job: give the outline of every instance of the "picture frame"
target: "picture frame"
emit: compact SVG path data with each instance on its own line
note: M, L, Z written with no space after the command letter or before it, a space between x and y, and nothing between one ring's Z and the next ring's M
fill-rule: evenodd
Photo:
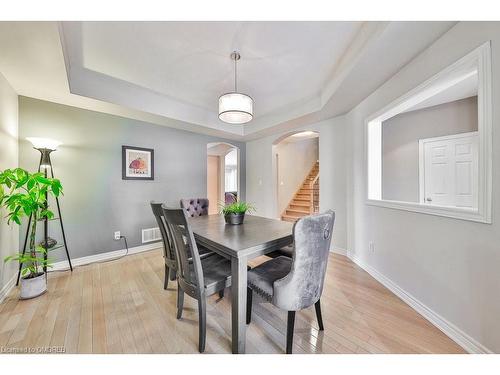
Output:
M122 145L122 180L154 180L154 149L130 146Z

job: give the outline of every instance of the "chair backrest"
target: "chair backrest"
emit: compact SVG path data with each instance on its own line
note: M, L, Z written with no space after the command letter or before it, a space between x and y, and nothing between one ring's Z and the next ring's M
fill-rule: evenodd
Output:
M277 306L288 311L296 311L309 307L318 301L322 293L331 242L333 226L335 218L335 214L331 209L327 212L302 218L295 223L293 228L294 244L294 251L291 270L289 274L283 278L275 281L274 288L273 303Z
M184 209L177 209L166 207L164 204L162 207L168 228L171 235L173 247L175 251L178 269L177 272L178 280L184 292L193 297L198 298L204 289L204 284L203 273L198 248L192 231L189 225L187 213Z
M236 194L232 192L225 192L225 204L228 204L235 203L237 200Z
M150 202L151 207L159 228L161 235L163 244L164 254L163 254L165 259L170 261L170 266L176 266L175 256L175 252L173 248L172 241L165 219L161 203Z
M208 215L209 200L206 198L193 198L191 199L181 199L180 204L181 208L185 209L189 217L195 217L199 216Z

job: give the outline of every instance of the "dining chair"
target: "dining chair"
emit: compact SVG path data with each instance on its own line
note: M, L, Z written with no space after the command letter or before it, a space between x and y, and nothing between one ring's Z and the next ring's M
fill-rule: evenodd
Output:
M248 271L247 308L247 325L251 320L252 298L253 291L257 293L267 301L279 308L287 311L286 354L292 354L293 337L296 311L315 305L316 313L320 332L324 330L321 312L320 299L322 292L327 266L335 214L332 210L323 213L301 218L293 226L294 245L292 258L283 256L272 259Z
M204 353L206 338L206 298L231 286L231 261L217 254L204 258L200 257L197 245L192 231L188 221L187 212L183 209L177 209L169 208L164 205L162 207L168 228L172 237L172 243L176 255L177 269L178 292L177 305L177 319L181 319L184 299L184 293L198 301L199 325L199 351Z
M168 287L169 278L172 281L176 279L177 265L175 257L175 252L173 248L171 236L169 235L169 231L167 227L162 208L162 203L158 203L150 202L151 207L159 228L162 239L163 247L163 255L165 264L164 289L166 290ZM205 248L199 248L199 252L201 257L206 257L214 254L214 253Z
M292 244L279 249L265 255L272 258L276 258L280 256L285 256L291 258L293 257L294 249Z
M180 199L180 207L186 210L189 217L195 217L199 216L208 215L209 200L206 198L192 198L188 199Z
M188 199L180 199L180 205L186 212L189 217L195 217L208 215L209 201L207 198L192 198ZM198 246L200 254L205 253L207 250L199 245ZM222 298L224 297L224 290L219 291L219 297Z

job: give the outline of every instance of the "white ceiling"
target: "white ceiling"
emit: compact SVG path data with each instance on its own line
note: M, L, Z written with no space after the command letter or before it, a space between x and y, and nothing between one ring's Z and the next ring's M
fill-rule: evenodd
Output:
M351 109L424 49L453 26L453 22L62 22L0 22L0 71L19 94L138 119L163 125L240 140L250 139L344 113ZM217 117L217 100L219 95L232 89L233 67L228 54L236 48L243 55L238 66L239 89L255 99L255 119L246 125L225 125Z

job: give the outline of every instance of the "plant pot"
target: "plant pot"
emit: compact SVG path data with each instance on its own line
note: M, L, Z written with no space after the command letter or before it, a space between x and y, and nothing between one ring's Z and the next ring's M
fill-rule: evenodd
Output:
M232 225L239 225L243 223L245 215L245 213L240 213L242 214L228 214L224 216L225 218L226 223Z
M20 283L20 299L29 299L34 298L40 295L45 293L47 290L47 285L46 274L42 272L38 276L31 278L21 278Z

